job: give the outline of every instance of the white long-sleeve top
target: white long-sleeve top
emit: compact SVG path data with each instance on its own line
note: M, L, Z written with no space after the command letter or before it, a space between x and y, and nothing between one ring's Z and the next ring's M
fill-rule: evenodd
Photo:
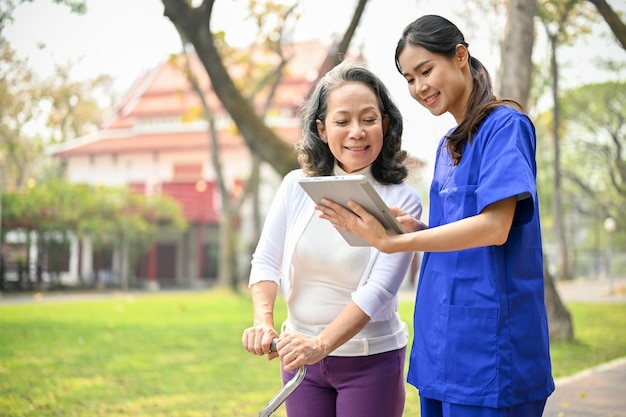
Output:
M295 170L285 176L270 207L260 239L253 257L249 286L261 281L272 281L279 284L290 311L298 309L299 317L307 316L306 323L293 317L288 318L283 328L313 337L323 330L328 323L322 303L316 309L308 299L309 313L303 313L301 309L289 303L307 299L303 297L292 297L293 281L307 274L298 271L294 266L294 251L307 226L316 220L315 204L298 183L298 179L306 177L302 170ZM352 356L378 353L407 345L407 336L404 326L399 330L398 300L397 292L405 276L413 255L410 251L393 254L385 254L372 247L355 249L369 251L367 265L359 268L361 275L350 297L358 307L371 318L370 324L345 345L335 350L332 355ZM421 201L416 191L407 184L383 185L376 182L367 169L359 173L368 176L370 181L387 205L399 207L419 220L422 210ZM349 246L342 238L320 240L319 245L328 245L331 241L335 245Z

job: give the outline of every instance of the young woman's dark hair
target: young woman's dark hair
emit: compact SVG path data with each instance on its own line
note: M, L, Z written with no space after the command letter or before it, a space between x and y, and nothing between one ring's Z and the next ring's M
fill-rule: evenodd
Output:
M447 147L451 157L456 165L460 162L465 144L472 139L473 134L477 131L480 125L492 110L502 105L511 105L521 110L521 106L515 101L506 99L500 100L494 96L490 74L479 60L470 55L469 61L473 82L473 87L467 108L468 112L464 120L447 138ZM398 60L400 55L407 44L421 47L433 53L442 55L451 59L455 56L458 45L469 46L460 30L452 22L438 15L426 15L417 19L405 28L397 45L395 53L395 65L399 72L403 73Z
M357 63L343 62L327 73L318 83L310 98L303 103L299 110L299 114L302 126L302 133L296 145L299 163L308 176L328 176L333 174L335 159L327 144L323 142L318 133L316 121L320 119L323 123L327 116L329 95L332 91L342 85L349 82L359 82L365 84L375 93L378 98L380 110L383 117L387 116L389 120L383 138L383 145L380 153L372 165L371 170L373 177L382 184L400 184L406 177L408 172L404 162L408 154L401 149L401 138L403 130L403 122L401 114L382 81L369 70Z

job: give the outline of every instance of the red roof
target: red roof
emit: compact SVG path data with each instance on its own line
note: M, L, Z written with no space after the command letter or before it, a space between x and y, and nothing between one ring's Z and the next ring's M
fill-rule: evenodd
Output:
M114 117L102 131L61 145L52 152L54 156L66 158L76 155L94 155L139 152L158 152L191 149L208 149L207 128L202 124L201 103L182 70L180 56L174 56L140 76L127 93ZM295 120L297 108L308 94L317 76L317 70L328 54L330 45L323 45L317 40L283 46L289 61L283 79L275 92L272 111L293 119L292 125L278 129L277 134L286 141L293 142L297 139L299 128ZM215 119L222 122L230 120L210 86L208 75L195 55L190 55L190 65L206 95L206 100L213 110ZM232 126L219 132L220 147L245 147L243 140L236 133L236 127ZM271 65L277 57L257 51L247 51L257 61ZM234 80L245 78L240 67L234 66L229 69ZM257 100L259 107L263 104L265 97L259 93Z

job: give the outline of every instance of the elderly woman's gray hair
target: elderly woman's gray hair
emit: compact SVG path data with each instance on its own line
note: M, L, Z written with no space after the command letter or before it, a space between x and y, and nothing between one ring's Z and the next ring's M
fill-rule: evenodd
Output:
M316 120L320 120L324 123L327 116L329 95L335 89L348 82L359 82L364 84L376 94L382 116L388 118L388 124L383 136L383 146L380 153L372 165L372 175L379 182L383 184L396 184L402 182L406 177L408 172L404 162L408 154L401 149L401 138L403 130L403 123L401 113L393 101L387 88L377 76L362 64L347 62L343 62L332 69L320 80L310 98L303 103L299 110L302 130L301 135L296 145L299 164L308 176L322 176L333 175L335 160L327 144L323 142L318 133Z

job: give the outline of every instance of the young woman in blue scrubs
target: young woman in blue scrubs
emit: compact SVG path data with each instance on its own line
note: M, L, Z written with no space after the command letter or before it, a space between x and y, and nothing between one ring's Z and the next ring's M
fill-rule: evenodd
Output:
M470 54L462 33L453 23L439 16L428 15L419 18L405 28L396 50L396 66L407 82L411 96L436 116L450 112L458 124L443 137L438 148L430 197L429 228L399 210L397 214L406 229L414 232L390 237L374 218L355 203L352 207L357 216L331 202L317 208L335 225L360 235L383 252L424 251L414 311L414 340L411 352L408 381L420 391L421 417L538 417L542 415L546 400L553 391L546 310L544 302L542 246L536 185L536 138L533 124L513 101L495 99L489 75L483 65Z

